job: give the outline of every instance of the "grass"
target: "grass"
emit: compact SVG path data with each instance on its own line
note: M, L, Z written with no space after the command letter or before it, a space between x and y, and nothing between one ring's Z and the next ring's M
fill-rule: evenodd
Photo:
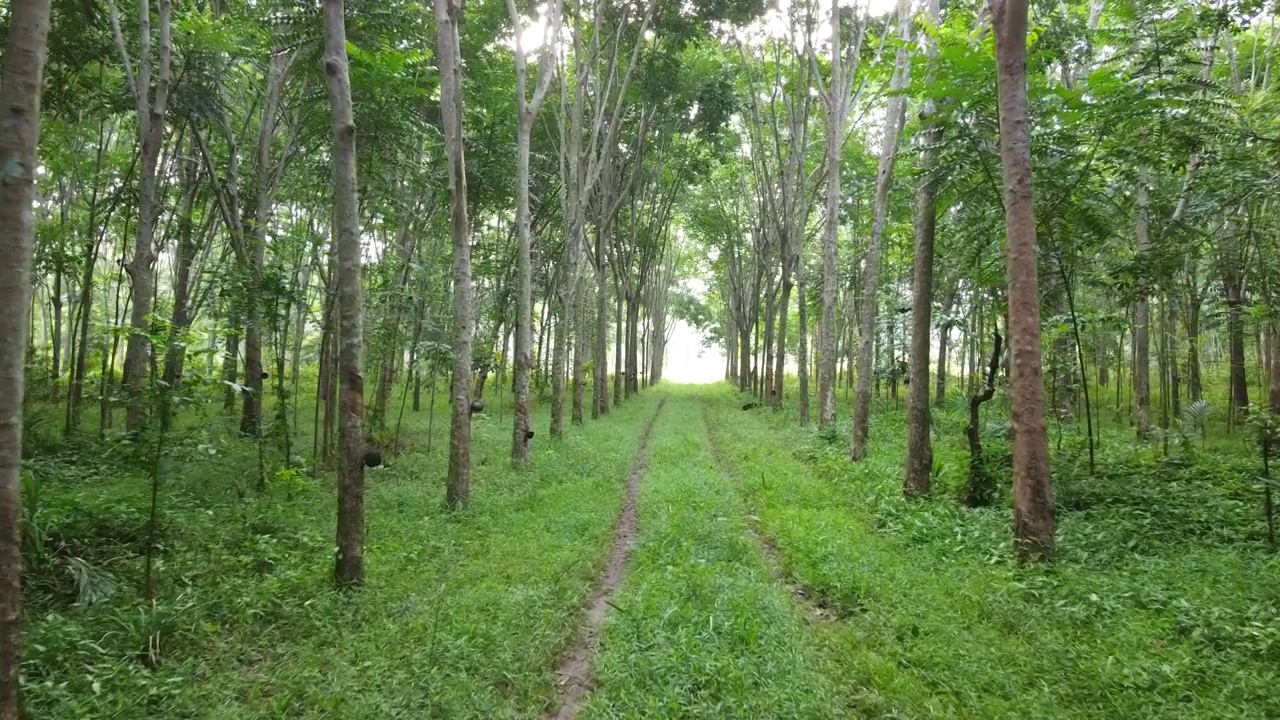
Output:
M903 413L886 402L873 417L870 458L855 465L846 460L848 416L830 433L796 426L793 411L744 410L734 390L722 386L652 391L553 443L538 435L533 471L519 474L508 466L509 419L476 419L474 504L458 516L442 510L447 427L438 415L432 452L425 450L427 415L406 413L405 452L367 476L367 587L345 595L330 589L335 501L332 480L273 468L265 493L256 493L257 449L194 411L167 456L157 543L159 599L147 604L140 594L148 481L121 445L47 442L27 459L28 496L39 496L29 535L23 695L31 718L539 718L553 703L555 661L574 640L578 619L607 553L642 428L663 393L669 397L650 438L640 496L637 545L604 627L584 718L1280 718L1280 557L1265 542L1256 460L1244 433L1209 432L1208 442L1136 445L1123 422L1105 425L1095 474L1087 471L1082 433L1050 426L1061 553L1048 567L1021 567L1011 560L1007 486L993 509L966 510L956 500L967 473L962 402L936 412L934 497L906 502L900 492L905 440ZM985 409L984 441L995 477L1009 477L998 402ZM801 585L831 617L813 623L791 595L791 584ZM752 527L775 549L763 552Z
M1008 509L962 510L952 497L967 458L950 433L937 440L939 487L933 500L907 503L900 495L905 436L901 415L885 411L874 418L871 458L854 466L843 459L848 424L827 435L795 426L793 418L764 411L742 413L726 388L714 405L714 437L743 470L759 480L739 485L744 501L757 512L794 578L821 596L841 617L830 657L857 689L857 715L869 717L1107 718L1132 717L1259 718L1280 716L1280 591L1270 581L1280 568L1276 555L1261 543L1260 521L1241 460L1193 455L1166 463L1110 437L1099 477L1089 479L1076 450L1056 455L1061 560L1045 568L1021 568L1010 561ZM944 413L939 424L948 430L956 419Z
M639 546L601 641L603 650L596 663L597 687L587 706L587 718L825 718L840 714L840 692L822 668L817 647L789 594L771 578L759 549L752 543L746 527L744 509L725 474L717 467L703 424L701 402L689 390L677 390L656 425L649 447L650 468L643 481L639 506Z
M134 474L111 477L107 460L97 469L83 453L41 457L33 467L44 496L36 520L59 555L29 577L51 582L28 592L23 693L31 718L498 718L535 716L552 701L554 659L572 639L579 611L607 551L638 438L635 429L653 409L655 397L647 395L614 411L607 421L569 429L563 441L537 441L533 472L520 474L509 467L509 422L486 416L476 420L474 500L467 512L452 518L442 508L447 429L437 417L435 451L422 450L426 414L412 416L404 432L414 443L407 453L367 475L366 519L367 587L347 595L331 590L335 504L333 482L287 472L262 495L239 498L233 487L256 471L256 454L240 440L215 443L217 455L209 456L205 441L177 447L165 487L159 600L153 608L137 595L141 562L135 549L144 520L146 480ZM83 556L106 599L76 604L56 592L73 551Z

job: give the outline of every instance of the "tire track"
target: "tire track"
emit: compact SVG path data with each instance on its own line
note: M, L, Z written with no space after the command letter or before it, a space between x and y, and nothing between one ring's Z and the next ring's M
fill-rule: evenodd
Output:
M749 533L762 554L770 575L787 590L811 624L829 624L838 620L838 615L822 597L805 586L787 571L780 552L774 542L762 529L758 515L748 502L746 519ZM710 402L704 402L702 417L712 456L719 471L736 486L740 486L740 477L737 469L724 454L718 440L720 432L715 423L711 421L712 406Z
M543 716L548 720L573 720L581 709L592 686L593 679L592 666L599 643L599 635L609 606L625 576L628 560L637 535L637 508L640 483L648 464L647 447L653 428L668 398L663 396L644 427L636 458L628 476L624 503L615 531L608 560L589 601L587 611L576 642L564 655L555 672L557 679L555 707Z

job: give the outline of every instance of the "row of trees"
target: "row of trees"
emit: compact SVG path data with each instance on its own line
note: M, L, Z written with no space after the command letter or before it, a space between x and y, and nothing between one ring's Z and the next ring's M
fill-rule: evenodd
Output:
M291 442L308 425L315 427L311 469L336 466L338 481L336 584L347 588L363 581L364 468L397 449L398 415L446 382L451 421L446 503L458 510L470 495L470 428L491 377L514 401L512 460L519 467L531 462L533 394L549 400L551 438L661 380L678 268L687 261L671 228L683 192L724 148L732 95L726 58L709 39L712 25L747 21L761 10L752 2L690 8L667 2L482 3L463 10L456 0L420 4L327 0L323 4L141 0L137 4L21 1L0 13L12 36L4 78L6 181L3 298L9 306L5 336L25 341L5 347L1 455L3 515L0 718L16 717L22 391L27 416L57 414L67 439L119 439L163 453L165 433L177 422L220 415L259 449L259 489L277 466L307 464ZM315 418L302 414L313 383Z
M709 251L710 326L729 351L725 377L781 408L788 355L796 359L798 420L807 424L815 396L819 427L833 427L838 387L852 395L851 459L867 457L873 390L910 388L905 494L928 495L933 470L930 406L945 404L953 375L964 376L975 414L998 376L986 372L994 339L995 367L1006 368L1013 424L1015 528L1020 554L1029 559L1053 554L1053 520L1044 419L1080 423L1092 454L1105 404L1132 422L1138 439L1167 438L1184 407L1214 399L1203 365L1223 355L1229 382L1221 398L1234 425L1248 413L1252 385L1280 412L1280 297L1274 292L1278 231L1269 191L1275 185L1274 128L1276 23L1253 2L1094 1L1033 7L1029 46L1021 7L1000 3L899 4L893 13L876 17L862 7L792 3L753 36L743 33L728 51L739 55L742 142L737 153L720 158L685 209L691 231Z

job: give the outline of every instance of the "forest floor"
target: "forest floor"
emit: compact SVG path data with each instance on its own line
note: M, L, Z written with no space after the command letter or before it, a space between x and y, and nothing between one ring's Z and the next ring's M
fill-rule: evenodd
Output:
M476 419L474 502L455 516L442 509L447 428L437 419L429 452L425 413L406 417L404 453L367 474L367 586L351 594L331 591L333 484L278 472L260 493L244 490L259 457L207 430L186 430L169 456L155 604L137 596L147 483L83 448L50 448L31 462L43 490L33 521L47 554L30 562L24 689L29 715L40 718L897 718L1264 718L1280 716L1280 560L1266 545L1250 457L1186 446L1170 457L1105 436L1097 474L1089 475L1072 441L1054 452L1062 555L1050 567L1022 568L1010 560L1007 509L964 510L953 500L967 465L955 412L938 413L935 494L929 501L906 502L899 489L904 448L902 415L890 407L873 417L871 458L853 466L844 457L847 421L833 433L795 426L793 413L743 409L735 391L721 386L655 388L557 441L538 440L529 473L509 468L509 415Z

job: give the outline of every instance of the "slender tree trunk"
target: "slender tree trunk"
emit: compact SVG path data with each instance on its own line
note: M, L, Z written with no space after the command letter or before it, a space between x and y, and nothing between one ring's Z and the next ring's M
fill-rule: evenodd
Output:
M890 84L891 99L887 110L876 179L872 227L865 268L862 313L859 324L860 340L857 364L858 378L849 458L858 462L866 457L869 433L872 381L874 372L873 357L880 279L880 271L883 237L888 215L889 197L897 154L898 138L905 120L905 99L900 93L906 86L909 78L910 58L907 47L912 26L911 5L907 0L899 0L897 8L899 36L903 42L897 53L894 71Z
M325 0L325 46L324 67L327 77L333 120L334 144L333 149L338 303L339 307L338 380L340 387L340 436L341 456L338 487L337 551L334 581L340 588L362 584L364 577L363 536L363 505L364 483L362 344L361 249L358 222L357 171L354 121L348 67L343 0Z
M50 375L52 399L56 400L59 381L61 377L62 363L63 301L63 270L62 263L60 260L54 270L53 287L50 293L50 300L53 307L52 320L52 329L50 335L52 345L51 350L52 355Z
M1271 327L1272 340L1270 350L1271 355L1269 385L1269 406L1271 413L1280 414L1280 340L1277 336L1280 331L1280 320L1273 320Z
M1244 311L1244 303L1240 283L1228 282L1226 286L1226 292L1229 357L1229 374L1231 391L1230 395L1232 407L1240 411L1247 411L1249 400L1248 384L1247 383L1243 317Z
M774 369L772 376L773 385L770 394L770 406L781 409L785 385L785 365L787 326L792 292L794 285L792 270L792 257L789 248L790 240L785 237L780 239L782 262L781 285L781 293L777 311L776 350L773 357Z
M931 419L929 399L929 366L932 317L934 244L937 218L936 205L936 188L932 174L936 155L934 148L941 140L942 129L934 117L935 109L933 101L927 101L921 113L922 122L926 124L923 133L924 148L920 157L915 230L911 321L912 325L909 367L910 384L908 418L908 441L904 493L908 496L923 496L929 494L933 469L933 454L931 442ZM930 34L926 51L928 66L925 83L932 85L937 54L937 42ZM940 0L931 0L928 4L929 23L936 27L940 21ZM940 360L939 383L945 369ZM945 340L941 346L945 353Z
M450 509L462 509L469 502L471 469L471 391L472 341L474 330L467 190L462 124L463 116L462 78L458 26L462 10L460 0L435 0L434 4L441 75L441 109L450 169L450 199L453 252L454 364L451 386L451 426L449 467L446 502Z
M150 72L152 67L151 48L150 0L141 0L139 24L140 46L138 71L135 77L127 60L128 52L119 32L119 19L113 2L110 8L118 47L125 61L126 75L132 85L137 106L139 144L141 148L142 172L140 177L137 231L133 257L126 267L132 281L131 329L126 349L124 376L128 396L127 427L130 432L138 430L146 418L148 403L146 396L151 356L151 345L148 335L154 299L156 251L154 245L155 225L159 213L157 199L160 155L164 136L170 83L172 52L170 33L171 0L159 0L159 61L155 92L152 96Z
M184 334L190 323L188 312L190 289L190 275L196 252L192 220L198 175L194 162L186 162L183 174L184 191L179 221L179 235L175 256L173 303L165 368L163 378L171 389L178 385L183 375L186 347L176 339Z
M803 262L798 261L795 270L798 312L797 344L798 416L801 425L808 425L810 421L809 376L809 363L807 301L806 275ZM797 254L797 261L803 253L802 248Z
M22 606L21 563L22 486L21 479L24 359L28 342L27 313L32 297L32 265L35 247L33 206L40 124L40 97L50 20L50 0L15 0L9 7L9 36L0 76L0 303L7 311L0 314L0 336L6 340L0 346L0 720L19 720L20 623Z
M526 466L530 459L530 443L532 436L529 398L532 334L532 223L530 207L530 149L532 128L548 89L555 65L550 59L544 58L532 100L527 93L527 64L521 39L522 31L515 32L515 49L517 108L516 190L517 212L517 312L515 342L514 406L512 460L517 467ZM523 24L514 0L507 0L508 13L515 27L522 28ZM554 44L558 37L560 5L553 4L551 37Z
M584 423L586 374L585 369L587 354L590 347L587 341L589 334L589 327L583 303L580 298L574 301L575 312L574 323L577 328L573 350L571 423L575 425L580 425ZM581 296L582 287L577 287L574 292Z
M90 207L90 223L87 229L90 239L86 240L81 272L79 310L77 334L79 339L75 344L72 373L69 388L66 427L67 435L81 427L83 402L83 391L87 368L87 360L89 347L88 340L93 302L94 273L101 237L96 227L96 201Z
M831 78L827 101L826 156L827 179L822 244L821 310L818 332L818 344L819 428L826 429L833 427L836 418L835 391L837 354L836 349L836 295L837 291L839 210L841 195L841 162L846 118L847 84L844 79L852 69L843 67L838 2L832 2L832 31Z
M379 360L378 379L375 391L373 408L369 418L370 433L378 432L386 427L386 414L395 380L396 370L402 359L402 351L400 334L402 310L405 301L404 297L409 291L414 250L411 233L410 218L401 219L396 246L396 258L399 268L399 277L388 295L383 315L381 332L384 347Z
M623 361L624 344L623 340L624 330L623 295L615 278L614 288L615 294L615 324L614 363L613 398L613 403L616 407L623 401L623 382L624 376Z
M626 329L627 333L626 344L626 373L624 381L624 396L629 398L639 392L639 382L638 345L639 340L640 306L638 297L633 297L633 293L628 293L626 300Z
M1133 355L1134 367L1132 375L1133 393L1137 406L1137 435L1139 439L1148 439L1151 433L1150 408L1150 303L1147 289L1143 285L1139 291L1140 295L1133 305ZM1136 230L1138 255L1144 256L1150 252L1148 179L1146 168L1140 168L1137 188L1135 194L1138 211Z
M996 43L1001 155L1005 181L1005 203L1008 238L1008 319L1012 370L1010 395L1012 400L1014 533L1016 552L1023 561L1045 561L1054 555L1054 507L1049 467L1048 442L1044 413L1035 232L1026 77L1027 0L992 0L991 7Z
M228 329L225 340L225 349L221 372L221 376L226 386L223 405L224 414L229 415L234 412L236 399L239 394L235 388L236 384L240 342L240 336L238 331L240 314L235 308L241 301L237 298L232 298L230 302L233 308L228 317Z
M606 283L604 241L607 229L598 227L595 240L596 319L596 327L594 339L593 364L593 418L609 413L608 374L608 295Z
M775 321L777 312L776 305L776 288L771 286L766 295L766 302L765 323L763 337L763 375L761 389L761 396L770 406L774 406L774 396L776 392L774 388L773 379L774 368L773 359Z

